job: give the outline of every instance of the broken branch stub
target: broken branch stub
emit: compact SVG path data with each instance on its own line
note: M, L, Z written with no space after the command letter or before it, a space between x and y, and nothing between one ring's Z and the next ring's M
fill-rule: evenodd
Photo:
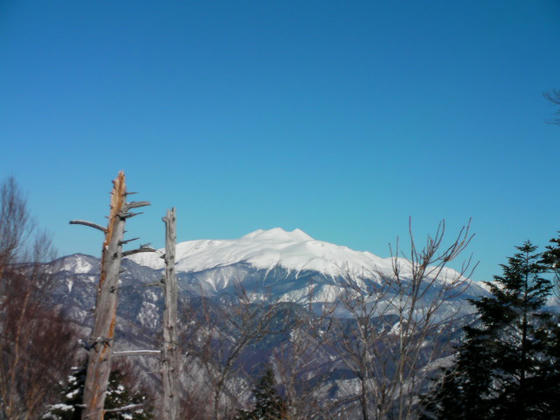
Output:
M150 204L150 202L146 201L141 201L139 202L131 202L126 204L125 207L125 211L127 211L131 209L136 208L147 206L151 205Z
M139 248L127 251L122 252L122 257L125 257L139 253L150 252L156 252L156 250L150 247L146 246L141 246Z
M76 224L83 225L94 228L101 231L105 233L107 232L106 228L92 222L87 221L83 220L72 220L68 223L71 224Z

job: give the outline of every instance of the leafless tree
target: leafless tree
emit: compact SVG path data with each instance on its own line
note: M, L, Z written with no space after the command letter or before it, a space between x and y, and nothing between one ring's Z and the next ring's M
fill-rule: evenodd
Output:
M0 189L0 277L3 271L21 260L25 253L25 248L28 238L34 230L34 225L31 220L27 207L27 203L14 178L8 178L2 185Z
M400 256L399 244L392 252L393 275L376 283L361 285L351 279L346 282L347 288L339 302L352 318L346 323L339 319L338 337L335 341L341 359L357 378L359 384L357 393L350 393L346 399L338 402L342 407L358 403L363 420L393 418L401 420L415 418L415 406L420 388L427 378L429 364L444 355L448 349L442 340L427 340L434 337L444 335L458 315L449 302L463 293L468 286L473 267L470 260L466 261L458 272L449 270L447 266L463 252L471 240L470 223L463 227L451 245L444 247L445 222L441 222L433 238L429 236L423 249L418 249L409 223L410 252L406 258Z
M54 258L54 254L48 234L37 232L29 215L26 202L14 179L10 178L2 185L0 195L0 395L0 417L11 419L22 419L37 418L41 410L54 394L58 384L69 370L73 359L74 331L60 312L55 309L49 293L53 285L53 277L44 263Z
M198 389L193 397L199 399L205 392L209 397L206 404L209 409L204 413L198 413L196 418L211 418L215 420L226 419L233 415L241 406L250 389L246 380L247 375L239 359L247 348L266 337L280 332L277 326L272 325L279 307L276 303L254 302L244 288L237 284L233 295L220 297L220 303L216 304L206 297L202 297L197 308L190 307L188 315L182 314L189 321L182 334L183 351L186 356L184 371L186 375L196 375L196 381L200 382L202 377L206 378L206 390Z
M309 284L305 301L289 306L294 310L282 320L289 329L289 340L278 345L271 356L270 362L273 367L277 383L282 389L286 407L285 420L303 420L329 417L329 408L326 399L325 385L331 374L334 367L331 363L330 353L328 349L331 345L334 305L317 302L315 294L315 284Z

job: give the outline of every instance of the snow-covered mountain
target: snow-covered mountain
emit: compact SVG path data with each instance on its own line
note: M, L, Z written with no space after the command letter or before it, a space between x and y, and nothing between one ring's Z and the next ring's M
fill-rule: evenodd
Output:
M346 247L316 240L297 228L290 232L279 228L267 230L257 230L238 239L230 240L197 240L178 243L176 253L176 268L178 272L196 272L241 263L247 263L257 269L269 269L273 267L280 267L294 272L315 271L331 277L350 275L363 277L391 272L391 260L378 257L371 253L355 251ZM137 263L155 269L163 269L164 263L158 254L143 253L129 257ZM160 255L165 250L159 250Z
M293 301L297 302L308 297L312 287L314 301L335 301L348 281L354 282L366 293L393 276L393 262L391 258L381 258L369 252L356 251L347 247L317 240L300 230L286 231L280 228L268 230L257 230L238 239L228 240L197 240L178 243L176 251L176 267L181 287L195 293L199 292L215 294L229 290L236 285L241 285L249 292L262 297L266 295L267 300ZM136 264L155 270L164 270L163 249L155 253L142 253L130 257ZM446 268L439 276L437 281L444 283L459 276L458 272ZM398 259L402 278L410 277L410 263L404 259ZM471 284L467 297L484 294L485 290L479 284Z
M185 295L202 295L210 297L238 293L240 286L254 301L308 303L318 304L337 301L346 290L349 283L353 284L373 301L377 298L376 293L392 280L393 270L391 258L381 258L369 252L356 251L349 248L314 239L299 229L288 231L278 228L267 230L257 230L238 239L228 240L197 240L178 243L176 251L176 268L181 293ZM137 254L123 260L121 280L121 310L144 326L156 327L161 300L159 289L145 287L147 283L155 284L161 279L164 266L163 249L153 253ZM87 323L86 318L90 316L95 297L95 289L100 270L98 258L79 254L61 258L51 264L51 269L61 280L57 293L64 298L77 321ZM488 294L482 285L472 282L462 296L453 296L441 306L442 315L450 311L470 313L472 308L466 299ZM451 269L446 269L437 279L433 286L434 292L460 274ZM403 280L410 276L410 262L400 258L399 263ZM386 288L383 298L388 301L394 298ZM429 293L424 299L430 299Z
M176 267L179 283L181 301L192 312L181 315L181 328L187 331L193 323L195 332L208 319L215 316L218 320L212 330L224 348L237 341L236 333L216 315L233 303L240 288L257 304L279 302L276 323L284 326L293 324L290 319L308 320L300 324L309 326L321 322L321 309L335 306L324 302L340 302L349 284L355 285L367 300L378 308L390 308L396 297L406 301L406 296L394 294L394 290L384 287L392 282L393 260L314 239L301 230L287 231L277 228L269 230L258 230L234 240L197 240L178 243L176 251ZM162 277L164 249L153 253L137 254L123 260L121 268L115 350L155 348L159 347L163 301L161 290L157 285ZM84 341L89 336L100 269L100 258L75 253L52 262L48 268L56 277L55 301L78 326ZM309 379L328 371L331 376L323 391L330 396L351 394L356 380L346 365L337 359L331 348L325 348L310 355L313 362ZM247 372L255 372L281 346L289 346L296 332L282 328L281 332L246 348L239 357L239 362ZM438 314L445 321L450 314L471 319L472 308L466 299L486 294L486 289L473 282L460 297L455 294L438 307ZM421 312L450 280L460 275L455 271L447 268L433 284L432 293L425 294L415 307ZM140 373L148 383L157 384L157 361L141 357L137 361ZM427 338L425 343L457 340L460 334L461 321ZM339 304L333 314L343 327L351 330L354 326L351 311ZM383 310L381 316L374 314L380 325L394 322L391 331L400 327L392 310ZM411 264L402 258L399 262L405 291ZM197 374L195 379L183 379L186 384L204 384L205 378ZM315 338L302 329L297 331L312 343ZM195 357L188 365L197 366L200 361ZM243 378L233 377L234 382Z

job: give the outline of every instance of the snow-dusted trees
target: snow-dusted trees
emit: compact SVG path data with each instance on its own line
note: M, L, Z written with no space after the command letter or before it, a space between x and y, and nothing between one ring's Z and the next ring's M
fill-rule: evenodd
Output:
M410 227L410 252L406 259L399 256L399 247L393 252L393 274L388 278L382 278L380 282L361 285L349 278L346 284L346 291L340 299L341 307L351 315L350 320L336 319L334 347L343 363L356 378L358 385L355 392L338 403L343 408L358 404L362 419L407 419L415 417L416 398L429 373L429 363L447 354L449 343L446 334L456 321L456 314L450 302L467 288L471 262L466 262L458 273L446 267L458 257L470 242L469 224L462 228L454 241L449 246L444 246L445 225L442 221L433 238L429 236L424 248L418 249Z
M109 378L105 403L105 420L149 420L153 418L152 412L145 390L139 390L131 366L121 361L118 365L114 366ZM59 399L49 406L41 418L43 420L81 420L83 408L83 398L87 367L85 365L73 369L60 393Z
M53 284L53 278L43 263L53 258L53 252L48 235L38 232L30 217L25 200L14 179L9 179L0 187L0 418L15 419L35 419L45 403L51 399L59 381L63 380L70 367L73 357L73 342L74 332L59 312L55 310L48 294Z

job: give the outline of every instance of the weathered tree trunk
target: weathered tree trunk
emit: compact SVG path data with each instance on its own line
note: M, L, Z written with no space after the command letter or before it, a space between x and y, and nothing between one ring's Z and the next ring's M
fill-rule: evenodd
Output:
M90 222L78 220L69 222L73 224L81 224L101 230L105 233L105 239L102 250L101 273L96 297L95 322L90 339L90 346L87 373L84 392L84 408L81 419L88 420L102 420L104 415L104 405L109 376L111 369L112 347L116 323L117 299L118 284L121 261L123 255L130 255L134 253L147 251L152 249L143 246L138 250L122 252L123 239L126 219L139 213L129 213L130 209L149 205L149 202L138 202L126 203L126 186L124 173L121 171L113 182L111 197L109 221L106 229L100 226Z
M82 419L103 419L104 413L104 404L111 365L112 342L114 337L116 318L118 282L122 252L122 243L126 219L120 216L126 200L126 188L124 172L120 172L113 182L114 186L111 195L111 206L108 226L105 233L105 240L103 244L101 267L101 274L97 292L95 314L95 323L91 337L91 348L89 352L87 374L84 392L84 408Z
M179 358L177 342L177 304L178 290L175 269L176 224L175 208L172 208L163 219L166 226L165 276L164 283L164 290L165 304L163 320L162 372L163 389L164 393L163 398L163 418L170 420L177 420L179 400L178 390L179 371Z

